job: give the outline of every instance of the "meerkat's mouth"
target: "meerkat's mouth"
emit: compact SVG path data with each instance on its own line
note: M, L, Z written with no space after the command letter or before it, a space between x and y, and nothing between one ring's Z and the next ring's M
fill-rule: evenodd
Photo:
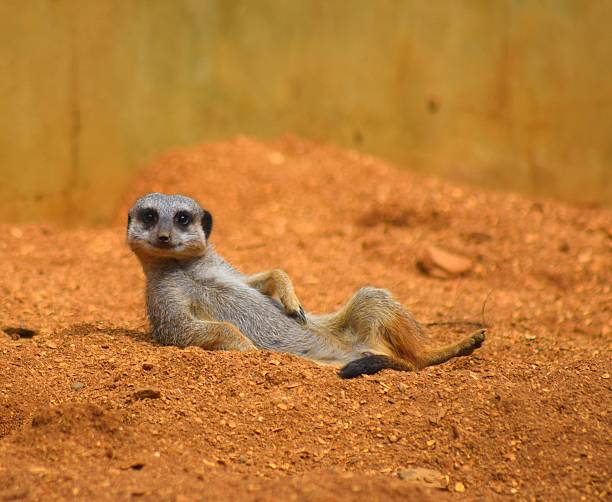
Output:
M203 254L204 248L190 246L184 242L158 242L146 240L132 240L129 243L132 250L138 255L148 255L163 258L185 258L197 256L201 256Z
M154 242L156 243L151 243L150 245L156 248L168 250L166 249L173 249L179 247L180 244L173 243L169 242Z
M183 246L179 243L155 242L145 241L140 241L140 243L132 246L135 251L139 249L147 253L159 256L169 256L181 251L182 247Z

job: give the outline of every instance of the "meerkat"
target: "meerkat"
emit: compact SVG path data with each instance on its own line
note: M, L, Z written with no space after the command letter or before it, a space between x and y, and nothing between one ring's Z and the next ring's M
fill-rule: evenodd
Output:
M146 307L154 338L159 344L182 346L198 346L208 350L231 350L246 351L260 349L289 353L341 368L338 374L344 379L366 374L372 374L387 368L403 371L417 370L442 363L454 357L469 355L485 341L485 330L479 330L456 343L439 348L428 347L424 329L404 307L385 289L365 287L356 292L348 302L335 313L316 315L305 311L297 297L290 278L283 270L275 269L251 275L244 275L219 256L209 241L213 223L212 215L194 200L185 196L150 193L138 199L128 213L127 242L141 263L146 279Z

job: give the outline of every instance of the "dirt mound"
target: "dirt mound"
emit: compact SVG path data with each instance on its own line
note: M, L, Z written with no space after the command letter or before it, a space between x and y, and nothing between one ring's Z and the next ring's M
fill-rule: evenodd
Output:
M33 336L19 338L19 329L0 333L0 500L72 498L170 500L212 499L287 500L422 500L427 490L431 499L489 500L512 494L527 500L607 499L610 495L610 356L612 342L612 212L471 189L413 175L365 155L290 138L263 143L243 138L167 154L142 174L127 195L114 227L65 230L43 225L0 225L7 238L0 242L0 328L31 328ZM144 314L142 271L123 243L125 212L137 196L152 190L193 195L214 214L215 222L212 238L221 254L247 273L280 266L289 273L307 310L318 312L336 309L360 286L371 284L388 288L431 329L433 343L444 343L484 321L490 328L485 346L472 356L416 373L385 373L352 381L338 380L335 371L289 355L266 353L212 353L194 348L159 347L151 342ZM417 259L430 245L468 258L472 268L461 275L440 279L419 271ZM448 491L415 487L403 473L416 468L434 469L447 482Z
M82 430L91 429L96 432L112 434L120 428L120 422L107 411L96 405L90 403L80 404L74 404L70 403L57 407L48 408L34 414L31 421L31 431L35 434L47 436L54 434L74 435L75 433L82 434Z
M326 502L334 500L385 502L391 500L401 500L407 502L426 502L434 498L427 495L427 491L416 483L408 483L386 478L380 475L358 475L348 472L332 472L324 471L294 477L266 482L261 485L251 485L251 497L247 496L247 500L278 500L312 502Z

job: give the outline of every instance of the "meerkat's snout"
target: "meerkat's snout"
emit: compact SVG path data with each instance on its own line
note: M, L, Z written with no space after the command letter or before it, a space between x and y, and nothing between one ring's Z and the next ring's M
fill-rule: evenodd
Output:
M157 226L157 230L156 234L152 236L153 238L151 243L161 248L171 248L175 246L175 239L173 235L172 228L167 222L159 222Z

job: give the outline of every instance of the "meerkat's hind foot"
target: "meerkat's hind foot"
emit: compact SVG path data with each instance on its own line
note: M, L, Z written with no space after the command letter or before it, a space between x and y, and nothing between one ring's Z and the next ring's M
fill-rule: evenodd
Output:
M470 335L460 343L458 348L457 357L467 356L472 354L476 349L481 347L486 337L486 329L480 329Z
M348 363L339 370L338 374L341 378L346 379L354 378L364 374L369 375L377 373L385 369L392 369L398 371L413 371L412 367L403 362L385 355L373 354L367 353L362 357Z

